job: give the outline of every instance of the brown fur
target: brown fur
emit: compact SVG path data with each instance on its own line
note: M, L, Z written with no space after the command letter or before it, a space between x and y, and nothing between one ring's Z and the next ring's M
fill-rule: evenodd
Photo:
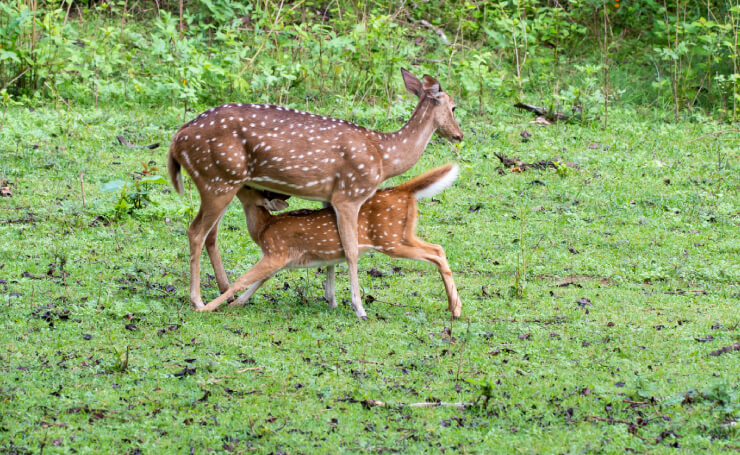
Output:
M205 306L203 310L213 310L240 290L251 285L259 286L268 278L281 269L317 266L339 262L345 259L344 252L336 226L336 215L332 209L310 210L301 210L272 215L263 207L269 202L260 191L245 188L238 193L245 210L250 236L260 246L264 257L221 296ZM379 190L361 207L358 218L358 243L360 251L376 250L392 257L400 257L431 262L436 265L444 281L448 299L448 308L456 318L461 314L461 303L442 247L424 242L416 237L417 202L415 194L437 183L453 171L453 165L449 164L430 171L397 187ZM253 287L237 301L243 304L257 289ZM335 306L332 283L332 289L327 289L327 300Z

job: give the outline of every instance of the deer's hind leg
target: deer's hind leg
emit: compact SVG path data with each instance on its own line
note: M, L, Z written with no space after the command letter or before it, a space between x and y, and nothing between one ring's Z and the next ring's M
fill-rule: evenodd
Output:
M190 247L190 300L192 305L196 308L202 308L204 305L201 298L200 277L201 253L206 240L212 232L218 225L218 223L230 202L236 193L236 189L217 195L209 194L207 199L202 198L201 205L198 213L188 229L188 235ZM223 269L220 257L216 249L214 248L219 265ZM214 239L213 246L215 247L215 233L213 239ZM212 255L210 260L214 261ZM216 263L213 268L216 269Z
M219 252L217 244L217 238L219 226L224 213L222 215L215 224L206 237L205 242L205 246L213 268L218 287L220 293L224 292L228 289L229 285L228 277L225 270L222 259Z

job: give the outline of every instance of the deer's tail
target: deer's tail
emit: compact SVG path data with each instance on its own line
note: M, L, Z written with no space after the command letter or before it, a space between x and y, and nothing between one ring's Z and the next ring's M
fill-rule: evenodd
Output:
M175 149L176 145L174 138L173 138L169 149L167 166L171 182L174 188L178 194L183 194L183 179L182 175L181 166L177 160L175 156Z
M412 193L417 200L434 196L453 184L459 173L459 168L457 164L449 163L440 167L431 170L413 179L398 186L396 189Z

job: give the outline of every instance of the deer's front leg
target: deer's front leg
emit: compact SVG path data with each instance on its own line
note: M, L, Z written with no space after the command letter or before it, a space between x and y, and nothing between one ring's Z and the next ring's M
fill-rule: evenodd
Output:
M347 262L350 276L351 296L352 306L357 316L367 321L366 313L362 305L361 300L358 273L358 219L359 209L363 201L332 201L337 217L337 221L340 238Z

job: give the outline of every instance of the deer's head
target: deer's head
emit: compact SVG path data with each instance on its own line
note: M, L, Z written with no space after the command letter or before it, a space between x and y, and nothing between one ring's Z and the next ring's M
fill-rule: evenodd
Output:
M435 127L437 132L443 137L454 142L458 142L462 140L463 134L454 116L455 105L454 101L447 93L443 91L438 81L434 78L428 75L424 75L421 81L412 74L402 68L402 74L406 88L412 94L416 95L421 102L428 100L432 114Z

